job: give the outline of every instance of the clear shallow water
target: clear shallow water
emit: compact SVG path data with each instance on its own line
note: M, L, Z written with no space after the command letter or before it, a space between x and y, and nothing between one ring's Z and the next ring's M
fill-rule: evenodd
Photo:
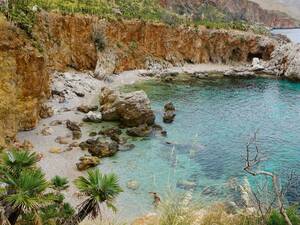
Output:
M156 137L132 140L136 145L136 149L126 152L120 152L114 158L104 159L100 168L105 172L114 172L119 175L121 184L125 191L119 198L118 207L120 216L126 218L133 218L152 209L152 199L148 192L155 191L163 195L169 191L174 192L180 192L185 191L175 185L180 180L189 180L195 182L197 186L194 192L194 197L203 199L201 201L212 200L229 199L233 197L228 189L228 182L234 178L240 181L244 178L242 156L245 151L245 145L253 133L259 129L258 138L260 149L269 160L263 165L268 169L282 172L283 168L290 169L300 170L300 83L263 79L244 80L218 79L216 80L204 80L197 83L173 85L158 83L151 81L138 84L125 88L127 91L144 89L152 102L152 106L156 113L158 123L163 125L168 132L168 137ZM177 108L177 115L174 123L169 125L162 123L163 105L171 100ZM125 188L128 180L137 180L140 184L140 188L135 191ZM209 194L200 195L208 186L211 190Z
M277 34L281 34L285 35L289 38L294 42L296 43L300 43L300 29L276 29L271 31L273 32L271 33Z

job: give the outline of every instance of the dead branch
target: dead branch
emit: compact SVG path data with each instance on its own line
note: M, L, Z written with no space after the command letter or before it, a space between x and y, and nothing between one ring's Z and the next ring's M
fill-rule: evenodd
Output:
M283 203L283 195L284 191L281 187L278 176L275 173L262 170L258 170L254 168L263 160L260 157L260 153L256 140L257 133L256 131L254 135L246 145L246 150L245 165L244 170L249 174L253 176L264 176L270 178L271 177L273 190L276 197L277 202L280 213L284 218L285 222L289 225L293 225L292 224L286 212L286 210ZM251 151L254 147L255 151ZM254 156L251 155L254 154Z

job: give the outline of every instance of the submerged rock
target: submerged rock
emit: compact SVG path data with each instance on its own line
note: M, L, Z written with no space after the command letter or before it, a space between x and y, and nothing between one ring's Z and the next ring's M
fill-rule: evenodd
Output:
M100 159L98 157L90 156L84 156L79 159L80 162L78 163L76 163L77 169L80 171L86 170L92 167L94 167L100 164Z
M166 123L171 123L173 122L176 115L175 110L175 108L172 102L167 103L164 107L165 113L164 111L163 122Z
M125 145L120 145L119 147L119 151L129 151L135 148L135 145L133 144L123 144Z
M98 112L93 112L91 111L89 112L84 116L83 121L85 122L89 122L98 123L102 122L102 114L100 112L96 113Z
M127 188L133 190L137 190L140 186L139 182L135 180L131 180L127 182Z
M182 189L187 190L195 189L197 187L197 183L193 181L185 180L179 180L176 185L177 187Z
M120 121L124 125L128 127L134 127L138 126L142 124L153 125L155 120L155 116L153 111L151 110L150 101L144 91L138 91L129 93L125 93L121 94L106 87L101 89L100 102L100 106L101 104L100 111L102 112L103 120L110 121Z
M130 128L126 131L127 135L134 137L146 137L151 135L152 131L152 127L145 124L141 125L137 127Z

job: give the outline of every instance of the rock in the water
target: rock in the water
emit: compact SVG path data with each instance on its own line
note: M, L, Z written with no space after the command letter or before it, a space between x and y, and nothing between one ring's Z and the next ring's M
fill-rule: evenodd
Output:
M79 144L81 145L79 145L82 150L88 150L90 154L91 154L100 158L103 157L108 157L113 156L118 150L119 152L119 147L117 143L113 141L109 142L103 142L98 139L94 140L95 139L89 139L86 141Z
M100 135L102 135L110 137L114 135L120 135L122 134L122 130L117 128L108 128L108 129L100 131L99 132Z
M78 107L77 106L77 110L83 113L87 113L91 111L96 111L98 110L98 106L94 105L96 106L81 105Z
M53 111L52 107L48 106L44 104L41 106L40 112L39 114L42 119L48 118L53 116L54 114L54 109Z
M135 180L131 180L127 182L127 188L133 190L137 190L139 188L140 184L139 185L138 181Z
M85 115L83 119L84 122L89 122L98 123L102 122L102 116L100 112L96 113L98 112L93 112L91 111Z
M135 145L133 144L123 144L125 145L120 145L119 148L120 151L129 151L135 148Z
M137 127L130 128L126 131L127 135L134 137L146 137L151 135L152 131L152 127L149 126L144 124L145 125L141 125Z
M177 187L182 189L187 190L195 189L197 186L197 185L194 181L184 180L179 180L176 185Z
M163 122L166 123L171 123L173 122L176 115L175 112L175 108L172 102L167 103L164 107L165 113L164 111Z
M155 120L155 116L153 111L151 109L150 105L150 101L144 91L139 91L128 93L121 94L108 88L104 87L101 91L100 100L100 106L101 104L100 111L102 112L103 120L110 121L119 121L123 124L128 127L134 127L138 126L142 124L153 125Z
M76 164L78 170L81 171L86 170L92 167L94 167L100 164L100 159L98 157L90 156L84 156L79 159L80 162Z

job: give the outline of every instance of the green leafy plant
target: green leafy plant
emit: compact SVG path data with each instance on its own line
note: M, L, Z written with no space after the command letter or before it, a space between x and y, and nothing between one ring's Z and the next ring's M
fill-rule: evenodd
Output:
M98 169L95 170L89 170L87 176L87 177L80 176L80 177L76 179L74 183L81 193L88 197L84 202L80 204L77 214L72 219L72 223L78 223L84 220L87 216L91 216L92 218L96 218L97 216L101 216L101 212L100 205L102 204L106 204L106 206L116 212L116 208L113 204L113 202L118 195L122 192L122 190L118 183L118 177L114 174L102 175Z

